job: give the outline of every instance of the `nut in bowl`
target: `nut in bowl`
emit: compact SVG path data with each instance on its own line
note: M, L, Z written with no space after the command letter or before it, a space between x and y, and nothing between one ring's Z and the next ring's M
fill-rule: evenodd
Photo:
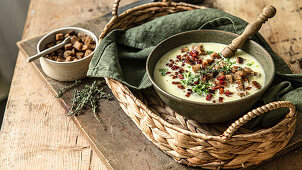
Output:
M175 111L188 118L204 123L213 123L224 122L239 117L251 108L261 96L271 83L274 77L274 64L272 58L266 50L254 41L248 40L241 49L232 58L224 58L219 52L238 35L228 32L213 30L200 30L181 33L166 39L156 46L147 59L147 74L160 98Z
M53 53L40 58L40 63L43 70L45 74L53 79L60 81L72 81L84 78L86 77L86 74L92 57L98 44L98 40L96 36L90 31L82 28L74 27L63 27L50 32L41 38L37 45L37 52L39 53L44 50L50 47L63 41L66 37L70 36L70 43L66 44L63 48L58 50Z

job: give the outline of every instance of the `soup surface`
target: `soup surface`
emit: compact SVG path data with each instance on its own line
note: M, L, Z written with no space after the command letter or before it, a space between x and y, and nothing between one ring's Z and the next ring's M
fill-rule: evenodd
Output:
M227 45L218 43L193 43L178 47L166 53L157 63L154 70L154 79L157 85L165 91L175 96L193 101L218 103L236 100L250 95L260 90L264 84L265 78L263 69L257 60L247 53L239 49L234 56L230 58L224 58L219 52Z

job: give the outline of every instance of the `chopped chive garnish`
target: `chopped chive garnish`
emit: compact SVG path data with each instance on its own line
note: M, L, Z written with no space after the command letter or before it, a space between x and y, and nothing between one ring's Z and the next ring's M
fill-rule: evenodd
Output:
M167 68L162 68L158 70L160 71L162 76L165 76L168 70Z

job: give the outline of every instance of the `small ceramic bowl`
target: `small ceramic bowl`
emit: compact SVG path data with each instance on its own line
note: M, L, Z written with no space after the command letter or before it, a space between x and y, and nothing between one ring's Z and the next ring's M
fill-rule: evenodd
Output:
M45 74L53 79L60 81L72 81L80 79L85 78L91 59L95 51L94 49L93 53L83 58L76 61L64 62L59 62L43 57L40 58L40 63L43 70ZM82 28L74 27L63 27L50 32L41 38L37 45L37 52L43 51L44 50L46 45L50 42L54 42L55 40L55 35L58 33L63 33L65 34L74 30L77 33L83 33L87 35L92 37L96 43L96 47L98 44L98 40L96 36L90 31Z
M152 51L147 60L146 66L147 74L160 98L169 106L178 113L190 119L192 119L202 123L214 123L223 122L234 119L246 113L257 101L270 85L275 75L275 70L274 63L269 53L261 46L254 41L248 40L241 49L253 56L261 65L264 70L265 76L265 83L262 89L251 95L237 100L220 103L213 103L197 102L177 97L161 89L156 83L153 78L154 68L158 60L167 52L179 46L191 43L209 42L213 42L225 44L230 44L232 40L239 36L233 33L215 30L198 30L196 31L191 31L178 34L166 39L156 46L156 48Z

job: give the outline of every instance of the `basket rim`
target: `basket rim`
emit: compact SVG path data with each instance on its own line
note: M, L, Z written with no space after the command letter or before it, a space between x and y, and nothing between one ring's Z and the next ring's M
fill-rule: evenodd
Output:
M180 132L187 135L193 136L207 140L211 140L210 139L219 141L223 142L226 141L222 139L221 135L219 136L211 136L203 134L197 133L192 132L175 126L164 120L159 116L157 115L151 110L140 100L134 96L130 89L121 83L113 79L105 77L106 81L110 88L110 81L117 83L121 86L128 91L128 95L142 106L146 111L148 115L157 120L164 125ZM112 17L112 18L105 27L100 36L100 43L103 38L102 35L108 34L110 30L110 26L112 26L115 22L119 21L116 19L122 18L126 16L131 14L136 11L157 6L172 7L182 6L187 7L191 7L195 9L205 9L208 7L193 5L181 2L182 3L168 2L152 2L150 3L141 5L127 10L118 16L118 15ZM285 124L289 123L294 119L296 118L296 112L291 116L287 116L292 112L289 112L281 121L272 127L267 129L261 129L251 134L242 134L231 136L231 138L244 138L252 138L260 134L263 135L267 134L274 130L284 125Z
M109 29L115 24L111 24L118 20L122 18L139 10L143 10L148 8L157 7L179 7L177 6L190 7L196 9L207 9L207 7L203 6L199 6L186 3L182 2L178 2L178 3L170 1L166 1L168 2L152 2L134 7L123 12L119 15L114 15L106 25L101 33L99 37L99 42L104 38L107 33L105 32L107 31L111 30Z

